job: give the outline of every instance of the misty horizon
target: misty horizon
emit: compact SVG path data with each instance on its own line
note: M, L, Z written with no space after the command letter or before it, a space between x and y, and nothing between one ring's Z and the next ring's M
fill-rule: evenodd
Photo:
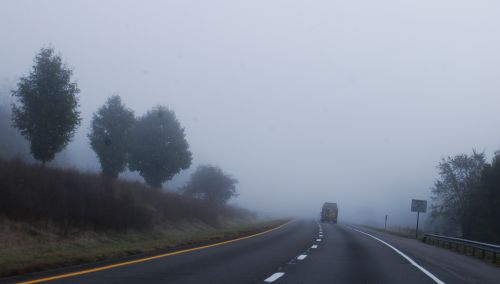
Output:
M500 22L491 6L500 4L487 1L411 2L387 1L382 5L368 1L307 3L300 1L256 1L243 4L230 1L216 1L219 5L201 1L175 1L147 3L114 1L29 3L21 1L0 3L0 37L2 41L0 92L7 97L21 76L29 74L35 54L43 47L53 46L72 70L80 89L79 102L83 120L67 149L57 155L56 161L87 171L99 172L100 168L96 155L90 148L87 136L92 115L113 94L121 95L124 104L140 116L156 105L164 105L173 110L185 131L193 156L192 167L167 184L170 189L182 185L197 165L210 164L218 166L239 180L237 197L230 202L255 211L270 214L317 217L324 202L337 202L341 221L382 224L385 214L389 215L389 226L413 226L416 216L410 209L411 198L430 200L432 186L438 175L436 167L441 158L474 150L484 151L489 161L500 147L500 118L496 111L499 104L500 42L496 29ZM141 179L136 173L124 173L125 177ZM420 217L429 218L429 212Z

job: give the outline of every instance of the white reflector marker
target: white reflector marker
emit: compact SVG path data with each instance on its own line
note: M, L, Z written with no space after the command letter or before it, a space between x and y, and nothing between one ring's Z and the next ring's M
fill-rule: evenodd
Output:
M265 278L264 282L269 283L273 282L284 275L286 273L282 272L277 272L275 273L266 279Z
M317 238L319 239L316 239L317 242L321 242L321 239Z
M312 245L311 248L315 249L319 246L316 245Z
M296 258L299 260L302 260L306 258L308 256L306 255L300 255Z

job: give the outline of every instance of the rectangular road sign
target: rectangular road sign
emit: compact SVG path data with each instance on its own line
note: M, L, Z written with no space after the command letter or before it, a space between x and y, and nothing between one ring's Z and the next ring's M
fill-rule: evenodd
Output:
M425 213L427 209L427 200L422 200L412 199L411 207L411 211L414 212L420 212Z

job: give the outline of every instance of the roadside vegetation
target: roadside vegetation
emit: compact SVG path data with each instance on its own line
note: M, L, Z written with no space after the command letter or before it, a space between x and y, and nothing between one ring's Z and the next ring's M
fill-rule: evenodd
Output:
M273 228L283 223L285 220L260 221L250 218L239 219L231 218L227 220L223 220L215 227L199 221L184 221L146 231L98 231L86 230L70 236L62 236L58 228L50 226L42 229L29 223L9 220L4 219L0 220L0 276L7 276L52 269L64 266L110 260L114 260L125 257L134 257L171 251L198 245L217 242L249 235Z
M60 169L30 164L17 160L0 160L0 275L5 276L75 264L120 257L142 253L172 249L188 245L211 242L237 237L265 230L284 222L279 220L264 220L257 217L254 213L234 206L150 187L139 182L119 180L111 181L101 175L68 169Z
M500 151L496 152L491 162L486 161L485 153L472 150L471 154L459 154L441 159L437 166L439 175L431 189L432 194L430 207L431 217L426 225L427 231L436 234L495 244L500 244ZM402 226L394 226L385 228L370 226L365 226L371 229L404 237L415 238L415 228ZM423 232L419 231L419 239L423 238Z
M222 206L215 206L205 200L198 198L193 198L156 188L149 187L141 183L121 180L110 181L97 174L87 173L82 173L76 170L51 168L40 165L29 165L20 161L13 160L9 161L0 161L0 211L3 216L13 220L27 222L43 227L55 226L61 229L62 234L69 235L82 229L97 230L147 230L166 224L179 223L191 220L214 226L218 225L219 218L242 218L251 216L250 212L226 205Z
M500 243L500 197L500 153L497 152L491 163L486 162L485 154L474 151L470 154L461 154L445 158L438 164L439 176L432 189L433 196L431 209L435 227L437 233L490 243Z
M0 275L7 275L111 258L237 237L264 230L282 222L260 220L254 213L228 204L229 199L237 195L237 179L213 165L199 165L185 186L176 192L163 185L180 172L192 166L192 154L182 126L172 109L158 104L139 117L123 103L119 95L113 95L94 113L87 136L90 147L94 150L101 166L100 173L51 166L51 162L71 141L82 120L79 109L80 90L74 78L72 69L67 66L53 48L44 48L35 56L31 72L20 78L16 88L11 91L12 99L0 103L0 196ZM138 172L144 181L121 180L118 175L127 169Z

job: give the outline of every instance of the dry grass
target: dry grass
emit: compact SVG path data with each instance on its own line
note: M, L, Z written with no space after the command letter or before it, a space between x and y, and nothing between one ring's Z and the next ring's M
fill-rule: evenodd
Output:
M188 220L195 220L216 226L220 217L238 217L251 215L243 210L226 206L214 206L213 204L174 193L148 187L141 183L120 180L114 181L103 179L100 175L68 169L60 169L27 164L14 160L6 161L0 159L0 215L10 219L33 224L53 224L70 235L75 228L79 230L86 229L98 231L139 229L150 230L156 226L167 223L182 223Z

